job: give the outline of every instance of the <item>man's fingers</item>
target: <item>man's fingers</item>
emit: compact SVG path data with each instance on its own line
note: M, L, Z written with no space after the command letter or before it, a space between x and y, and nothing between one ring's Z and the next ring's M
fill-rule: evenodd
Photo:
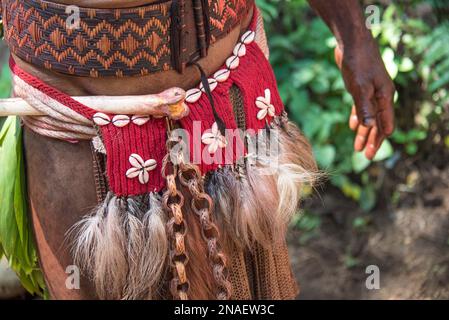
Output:
M393 133L394 129L394 113L392 109L390 110L380 111L378 115L377 122L379 126L381 131L385 136L389 136Z
M391 103L386 101L382 98L377 100L380 108L379 113L377 116L377 121L382 132L385 136L389 136L393 133L394 129L394 114L393 105L392 101Z
M394 91L394 87L391 83L387 85L384 85L377 90L376 91L376 100L379 112L377 120L381 130L384 135L388 136L392 134L394 130L394 110L393 103Z
M358 118L361 123L362 124L367 127L371 127L375 125L377 117L377 107L376 100L372 98L374 98L374 87L370 85L370 86L361 87L355 88L357 89L352 90L354 102L355 102L356 110Z
M341 69L342 68L343 54L343 53L338 44L334 50L334 55L337 66Z
M367 141L365 151L365 156L370 160L372 160L375 156L381 145L385 137L378 129L376 126L372 128L371 128Z
M356 115L356 110L355 106L353 106L351 112L351 114L349 120L349 126L352 131L356 131L358 127L360 124L358 120L357 113Z
M354 149L357 151L361 151L364 149L367 142L368 136L371 129L370 127L366 127L362 125L360 125L357 130L357 131L354 143Z

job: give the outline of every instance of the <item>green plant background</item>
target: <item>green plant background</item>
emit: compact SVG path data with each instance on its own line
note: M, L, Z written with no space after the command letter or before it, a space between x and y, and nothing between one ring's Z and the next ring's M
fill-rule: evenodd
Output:
M387 1L389 5L379 5L380 23L373 25L372 32L379 44L383 60L397 87L395 101L397 128L392 137L383 144L373 163L367 160L362 153L353 152L353 134L348 127L348 120L353 99L345 90L341 75L334 61L333 51L336 45L335 39L322 20L313 13L305 0L257 0L262 10L268 35L271 54L271 61L277 77L281 94L290 116L300 127L311 142L317 160L321 168L328 172L330 183L339 188L346 197L358 202L362 209L369 211L375 207L377 200L376 193L382 186L371 173L374 167L393 168L396 163L407 158L426 157L424 147L430 143L449 148L448 115L449 93L449 23L447 18L448 5L439 0L427 1ZM372 4L372 1L365 1L365 5ZM430 12L425 17L421 12Z

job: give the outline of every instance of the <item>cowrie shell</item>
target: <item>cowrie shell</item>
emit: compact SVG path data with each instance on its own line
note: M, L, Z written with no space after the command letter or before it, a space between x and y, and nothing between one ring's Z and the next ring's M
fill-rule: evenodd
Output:
M142 157L139 155L134 153L129 156L129 161L132 166L137 168L142 169L144 165L144 161Z
M149 159L144 162L144 169L148 171L154 170L155 169L157 165L157 161L154 159Z
M189 103L193 103L197 102L200 98L202 93L200 89L196 88L192 88L194 89L191 89L186 92L186 96L185 101Z
M216 88L218 84L217 80L213 78L209 78L208 80L209 86L211 93ZM205 90L203 85L201 82L200 86L200 90L203 92L205 92Z
M109 124L111 121L109 116L103 113L99 112L94 114L93 119L94 123L100 126L104 126Z
M241 57L245 55L246 55L246 48L245 44L241 43L239 43L234 47L233 54L236 56Z
M255 39L255 35L256 35L254 31L250 30L246 32L241 36L241 42L245 43L243 44L248 44L252 43Z
M142 169L136 168L137 167L133 167L129 169L128 169L125 174L127 178L131 179L139 176L140 173Z
M230 74L230 70L228 69L220 69L222 70L218 70L213 76L217 82L223 82L227 80L229 78Z
M125 115L117 115L113 117L112 122L116 127L123 127L129 124L130 120L129 116Z
M139 126L141 126L147 123L150 119L150 117L145 115L133 115L131 119L131 121L135 124Z
M230 57L226 60L226 65L231 71L239 66L239 57L234 55Z

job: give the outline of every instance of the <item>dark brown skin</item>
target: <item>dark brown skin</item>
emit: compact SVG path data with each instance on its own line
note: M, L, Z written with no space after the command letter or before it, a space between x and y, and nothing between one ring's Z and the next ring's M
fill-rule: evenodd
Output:
M40 262L50 294L53 299L90 299L95 298L93 287L89 281L82 276L80 280L80 289L67 289L66 280L69 275L66 271L67 266L74 265L69 249L65 234L72 226L97 205L93 172L91 149L88 141L83 141L77 144L73 144L37 135L26 128L24 134L25 156L27 167L27 177L28 193L34 232L37 244Z
M393 99L395 89L381 58L377 44L366 27L360 4L357 0L340 0L336 1L322 0L308 0L310 5L323 19L336 37L338 45L335 51L336 62L341 70L346 87L353 97L354 103L349 122L350 128L357 133L353 148L357 151L365 150L365 154L368 159L373 159L384 139L394 132L394 122Z

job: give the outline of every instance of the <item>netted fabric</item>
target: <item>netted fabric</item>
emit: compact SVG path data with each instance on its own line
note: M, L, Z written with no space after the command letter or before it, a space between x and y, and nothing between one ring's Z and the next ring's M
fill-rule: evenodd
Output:
M266 299L281 300L293 299L299 294L299 289L292 272L286 243L281 244L265 248L255 243L254 248L242 250L234 250L230 255L230 279L233 289L231 298L234 300L268 300Z
M105 170L105 166L106 162L105 155L95 150L95 146L91 143L91 147L93 159L93 171L96 188L96 192L98 203L100 203L105 200L108 188L106 175Z
M281 244L266 248L256 244L254 249L251 253L252 262L254 267L254 277L255 295L254 299L272 299L277 300L292 299L296 297L299 292L298 287L292 274L286 243Z

